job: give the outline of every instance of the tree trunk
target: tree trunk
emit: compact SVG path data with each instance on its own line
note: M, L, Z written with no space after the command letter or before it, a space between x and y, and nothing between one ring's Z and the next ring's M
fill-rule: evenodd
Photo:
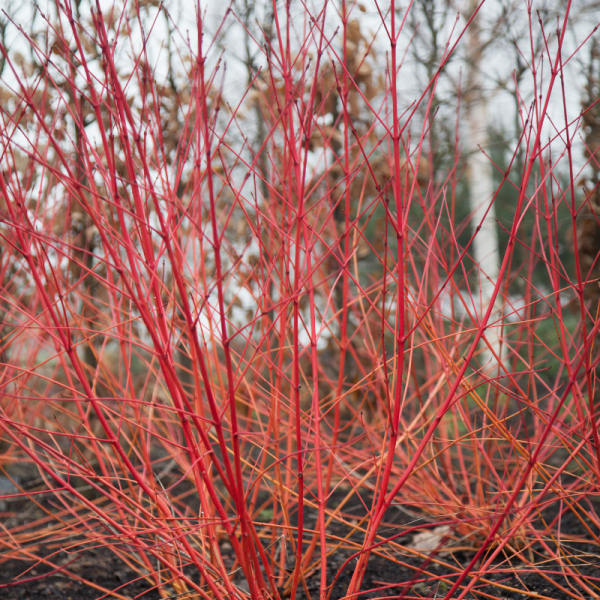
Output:
M487 100L483 91L483 45L480 33L480 18L478 13L468 31L469 68L468 79L466 120L468 129L467 147L468 153L468 168L469 200L473 228L482 226L473 243L473 257L478 267L479 281L479 294L474 293L475 305L481 317L489 306L498 276L500 261L495 209L494 205L488 210L494 191L491 163L484 153L489 150ZM485 336L494 352L500 358L502 352L501 327L494 327L486 331ZM484 342L479 363L487 369L494 368L497 364L492 352ZM497 299L498 310L493 313L490 322L496 321L501 315L500 307L501 300ZM470 1L470 14L477 8L477 2Z

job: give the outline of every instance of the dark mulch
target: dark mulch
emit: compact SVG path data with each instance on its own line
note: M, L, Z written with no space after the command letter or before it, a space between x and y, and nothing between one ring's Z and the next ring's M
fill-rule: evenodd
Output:
M87 549L80 554L78 559L66 567L71 573L107 590L114 590L123 596L131 598L142 598L146 600L160 599L160 594L119 559L107 548ZM105 596L104 592L61 574L56 574L0 589L0 599L5 600L43 599L68 600L96 600ZM35 565L15 560L10 560L0 565L0 583L11 583L18 579L33 579L55 570L43 563ZM53 564L63 565L73 560L74 554L59 553L53 556ZM33 566L35 567L22 576L24 571ZM43 555L48 552L37 552Z
M554 584L591 598L574 579L564 576L562 565L547 559L539 545L533 545L531 557L538 566L542 563L547 579L538 573L533 573L515 556L502 556L481 578L515 589L507 590L480 580L468 598L525 599L528 593L554 600L566 600L573 597ZM431 562L425 566L422 559L414 556L395 556L401 565L374 554L369 563L363 586L364 593L358 598L404 597L408 600L416 598L444 598L456 577L456 570ZM157 599L161 596L146 580L142 579L107 548L88 548L78 553L61 551L60 546L42 549L38 546L35 551L38 556L52 556L52 563L62 566L76 558L67 568L72 573L107 590L114 590L126 598ZM53 569L41 563L37 564L14 560L4 560L0 552L0 584L12 583L17 584L0 588L0 600L42 599L71 600L94 600L104 597L104 593L60 573L28 581L21 581L47 574ZM568 511L560 518L561 545L571 554L570 561L590 587L600 589L600 549L591 541L589 533L576 516ZM341 568L353 551L341 549L328 559L328 583L338 576L331 595L332 600L343 599L355 567L355 560ZM394 534L393 529L415 519L397 508L391 509L386 521L389 536ZM462 551L443 556L441 560L460 569L472 560L474 554ZM314 600L319 598L320 572L316 571L306 580L306 588ZM364 513L364 508L357 503L344 508L345 516L360 518ZM550 523L558 513L559 501L543 511L545 523ZM343 537L348 531L341 525L332 523L330 534ZM314 526L315 515L308 509L305 518L307 528ZM300 585L298 600L309 600L304 588ZM438 578L447 574L449 584L439 583ZM586 523L595 534L600 535L600 531L591 523ZM592 504L600 515L600 501ZM244 589L246 583L239 579L235 582ZM554 548L554 543L546 536L549 547ZM539 520L538 530L545 531L543 524ZM408 543L411 538L400 538L401 543ZM553 530L558 534L558 525Z
M598 595L600 591L600 547L592 542L590 534L580 520L571 512L567 510L560 519L560 528L556 524L553 530L562 537L561 548L569 558L561 564L550 560L539 544L534 544L527 556L536 566L536 571L543 571L544 575L535 571L518 557L504 554L498 557L485 573L480 574L480 579L467 598L471 599L490 598L502 600L528 598L532 594L554 600L569 600L574 597L566 592L581 594L584 598L593 597L581 587L573 577L567 577L564 573L564 565L568 565L579 574L582 581ZM360 599L390 597L410 599L419 598L443 598L449 590L464 567L470 564L476 553L460 551L439 558L444 562L453 565L454 569L412 556L398 554L394 558L404 564L398 564L380 556L371 556L363 583ZM331 595L331 600L342 600L348 588L356 563L355 558L344 567L344 563L354 553L348 550L341 550L328 560L327 568L329 584L337 576ZM319 598L320 572L316 571L307 581L306 586L312 598ZM560 504L558 500L542 512L544 520L547 525L557 516ZM399 515L390 525L408 522L408 516ZM585 523L595 535L600 536L600 529L589 522ZM544 535L549 548L556 550L556 545L548 536ZM596 514L600 514L600 502L593 501ZM539 531L546 531L540 519L538 526ZM444 575L448 576L445 582L440 583L439 578ZM298 597L307 600L307 596L303 591ZM398 540L404 543L411 540L407 539ZM390 528L388 535L395 533Z

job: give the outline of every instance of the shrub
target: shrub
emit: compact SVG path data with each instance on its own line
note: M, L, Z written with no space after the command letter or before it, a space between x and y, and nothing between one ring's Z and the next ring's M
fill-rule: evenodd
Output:
M415 101L405 106L400 91L420 85L403 61L411 45L405 9L384 6L277 4L267 8L257 33L251 9L228 11L215 29L200 4L195 7L195 30L187 36L163 5L141 1L120 9L57 3L22 40L31 47L29 59L3 44L1 171L2 402L3 477L17 487L5 500L27 499L42 512L31 519L13 512L1 536L6 558L37 561L74 577L59 551L77 555L89 546L109 548L165 597L278 598L308 594L316 576L321 599L333 594L333 584L354 564L342 593L358 597L370 557L380 555L415 574L393 585L400 597L428 596L462 598L486 584L514 591L515 559L550 580L543 563L551 560L572 584L571 597L597 596L599 578L583 573L559 538L561 516L568 510L583 523L596 544L600 451L595 387L597 303L586 290L588 265L578 252L577 216L583 205L593 226L596 187L578 200L572 145L581 120L569 121L563 74L573 56L564 47L570 10L562 13L558 33L545 34L529 10L531 37L542 34L543 44L527 56L534 102L521 99L521 134L493 194L512 192L515 210L502 223L508 240L488 298L479 295L489 275L472 258L480 222L465 207L468 180L458 124L440 154L438 85L473 21L458 22ZM221 46L243 40L243 69L221 60ZM558 245L559 225L573 232L574 269ZM364 10L379 21L376 34L360 20ZM562 121L549 118L555 106L564 106Z

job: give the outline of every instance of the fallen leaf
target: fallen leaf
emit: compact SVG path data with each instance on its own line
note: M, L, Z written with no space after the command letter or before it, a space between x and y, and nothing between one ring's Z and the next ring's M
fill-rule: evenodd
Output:
M412 542L408 547L421 552L430 552L435 550L440 544L443 538L448 535L450 528L448 525L436 527L435 529L421 532L414 535Z

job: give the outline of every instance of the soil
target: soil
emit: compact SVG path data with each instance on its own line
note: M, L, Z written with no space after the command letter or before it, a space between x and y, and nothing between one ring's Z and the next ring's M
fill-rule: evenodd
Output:
M106 548L99 548L82 552L77 560L67 567L69 571L79 577L110 591L114 590L123 596L130 598L142 598L146 600L160 599L160 595L157 590L153 590L145 580L140 580L138 575ZM34 600L38 599L59 600L95 600L105 597L105 592L60 574L56 574L5 588L0 588L0 599L5 600ZM1 566L0 583L10 583L17 579L31 579L50 573L53 569L43 564L27 563L22 561L10 560ZM73 555L66 559L55 555L53 563L66 563L73 559ZM23 576L19 577L26 569L35 567Z
M52 574L53 568L40 563L3 559L0 553L0 585L11 583L10 587L0 587L0 600L42 599L69 600L94 600L106 597L106 591L113 590L125 598L151 600L160 598L158 591L138 575L107 548L88 548L76 554L64 552L57 543L51 547L34 549L37 556L51 557L54 565L65 565L72 574L88 582L83 583L60 573ZM439 557L446 565L440 565L411 555L393 556L397 563L382 556L371 555L360 598L443 598L456 578L457 570L469 564L474 552L456 551ZM565 575L563 565L549 559L537 543L526 556L537 565L535 573L516 556L501 556L486 572L467 597L473 599L490 598L503 600L532 597L566 600L578 595L584 598L593 597L576 580ZM597 593L600 588L600 549L585 526L600 537L600 530L589 522L583 524L572 512L566 511L560 519L560 531L554 526L555 533L561 535L561 549L570 555L565 563L576 569L582 582ZM341 549L328 558L327 579L330 584L337 575L331 595L332 600L343 599L355 567L355 559L341 569L353 552L348 549ZM317 569L299 588L298 600L319 599L320 573ZM414 517L396 509L391 511L385 526L391 528L413 521ZM346 516L360 518L364 513L364 507L357 505L344 508ZM557 514L558 501L543 512L545 523L550 523ZM347 533L341 525L333 524L329 533L340 537ZM308 510L305 516L307 528L312 527L315 516ZM591 506L600 515L600 501ZM551 548L557 547L546 534L546 541ZM538 524L539 531L546 531L541 519ZM235 583L243 588L246 582L239 579ZM399 538L400 543L407 544L411 539ZM447 575L446 583L439 583L442 575ZM538 573L542 562L544 575Z
M554 600L570 600L575 597L598 598L588 593L571 577L567 577L564 572L565 564L578 573L581 581L597 595L600 591L600 546L592 541L592 534L600 538L600 529L590 522L582 523L573 512L567 511L560 517L560 527L554 527L555 539L562 539L561 548L564 558L562 566L558 561L551 560L540 544L534 544L526 555L529 564L516 556L503 554L481 575L481 579L465 598L472 599L490 598L500 600L525 599L532 596ZM401 565L381 556L371 556L363 583L360 598L402 598L409 600L416 598L444 598L459 574L474 558L475 552L457 551L439 556L442 562L454 565L454 569L414 556L398 555L394 557ZM327 560L328 583L337 576L330 598L336 600L344 598L356 564L355 560L342 567L353 552L343 550ZM557 546L549 537L541 519L547 524L557 517L560 504L558 501L542 512L538 527L549 548L556 551ZM313 599L319 598L320 571L316 571L306 582L306 588ZM591 503L596 515L600 515L600 502L595 501ZM394 522L406 524L409 518L401 515ZM307 600L308 595L304 591L298 597ZM447 583L440 583L440 578L445 575ZM473 571L477 572L483 558ZM587 503L585 508L589 511L590 507Z

